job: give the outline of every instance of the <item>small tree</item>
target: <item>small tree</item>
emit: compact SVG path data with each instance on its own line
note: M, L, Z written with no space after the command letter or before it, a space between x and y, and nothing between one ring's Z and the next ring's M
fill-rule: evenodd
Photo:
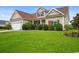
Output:
M76 14L76 16L72 18L75 19L71 21L72 26L77 29L79 29L79 14Z
M75 19L71 21L72 26L76 29L78 29L78 32L72 32L73 37L74 36L78 36L79 38L79 14L76 14L76 16L72 18Z

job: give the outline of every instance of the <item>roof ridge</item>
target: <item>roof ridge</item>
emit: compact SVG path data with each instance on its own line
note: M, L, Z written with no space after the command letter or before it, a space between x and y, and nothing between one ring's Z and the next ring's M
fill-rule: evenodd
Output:
M35 14L32 14L25 12L17 10L16 10L21 17L25 19L31 19L36 18Z
M20 10L16 10L16 11L28 14L32 14L30 13L28 13Z

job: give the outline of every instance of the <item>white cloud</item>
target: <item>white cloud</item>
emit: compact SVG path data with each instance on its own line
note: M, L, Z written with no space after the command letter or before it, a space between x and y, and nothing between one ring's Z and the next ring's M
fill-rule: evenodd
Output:
M10 15L1 14L0 16L0 20L10 20L11 15L10 17Z
M10 20L10 18L13 12L13 10L0 10L0 20Z

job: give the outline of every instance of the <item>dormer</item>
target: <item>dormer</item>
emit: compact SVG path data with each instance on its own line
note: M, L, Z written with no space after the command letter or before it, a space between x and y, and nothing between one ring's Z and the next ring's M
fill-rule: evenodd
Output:
M47 11L45 10L47 9L42 8L38 8L36 14L37 18L41 18L45 17Z

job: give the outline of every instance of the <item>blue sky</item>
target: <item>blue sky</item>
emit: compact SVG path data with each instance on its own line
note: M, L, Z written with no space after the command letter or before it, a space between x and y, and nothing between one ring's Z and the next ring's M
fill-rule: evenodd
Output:
M55 8L59 8L64 6L0 6L0 20L10 20L10 18L12 15L14 11L15 10L19 10L30 13L36 13L34 12L38 9L36 8L42 7L48 9ZM73 18L74 15L75 17L76 13L79 13L79 6L69 6L69 13L70 19L74 19Z

